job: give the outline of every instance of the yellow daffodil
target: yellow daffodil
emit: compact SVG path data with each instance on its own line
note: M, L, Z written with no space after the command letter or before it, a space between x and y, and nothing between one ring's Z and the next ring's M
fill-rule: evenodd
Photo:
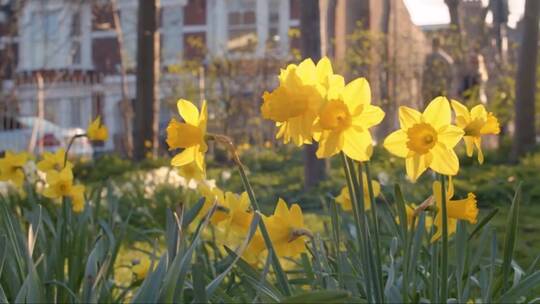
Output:
M276 138L283 138L285 143L292 141L299 146L305 143L311 143L313 136L313 125L326 94L327 88L334 82L343 83L343 78L338 75L334 75L330 61L325 56L315 65L311 59L307 59L303 61L298 65L290 64L286 69L282 70L279 76L279 86L273 92L265 92L263 95L263 104L261 108L262 116L266 119L273 120L279 128Z
M481 147L481 138L483 135L494 134L499 134L500 130L499 123L496 117L492 113L488 113L483 105L475 105L470 111L462 104L455 100L452 100L452 106L456 114L456 125L464 130L464 134L463 138L465 143L467 155L472 158L474 146L476 146L478 153L478 160L481 165L484 161L484 156Z
M348 188L347 186L342 188L339 196L335 198L336 203L340 204L344 211L348 211L352 210L352 205ZM371 201L369 195L368 182L366 173L362 172L363 180L363 193L365 210L367 211L371 209ZM372 183L372 187L375 197L379 196L381 188L379 183L373 179Z
M371 93L369 84L365 78L358 78L342 88L337 88L333 93L329 93L327 100L321 108L318 119L315 125L315 130L321 134L317 135L319 142L319 147L316 153L318 158L328 158L342 151L349 157L358 161L366 161L371 157L372 149L372 137L368 129L380 123L384 117L384 112L378 107L371 105Z
M450 177L448 188L446 194L447 218L448 228L448 235L455 233L458 219L467 221L472 224L476 224L477 220L478 212L476 197L473 193L468 193L467 198L458 200L451 200L454 194L454 186L451 178ZM439 239L442 235L442 187L440 181L435 181L433 184L433 194L435 199L437 210L434 223L437 229L431 240L433 242Z
M264 220L276 253L280 257L295 257L305 251L305 237L311 233L304 227L303 215L300 206L294 203L289 209L286 202L281 199L279 199L273 215L265 219Z
M149 259L141 259L143 260L138 260L133 262L132 271L134 276L136 280L141 280L145 279L147 275L150 270L151 263Z
M225 196L226 201L229 208L229 216L226 222L227 229L238 236L245 237L249 229L249 227L253 218L253 212L251 209L250 201L247 192L243 192L243 193L239 195L229 192L227 192Z
M66 166L73 167L70 161L65 162L65 151L62 147L54 153L48 152L44 152L43 156L41 161L37 163L37 167L40 171L45 172L52 170L61 171L64 167L64 161L66 164Z
M84 208L84 195L85 187L82 185L73 185L73 175L70 167L66 167L59 172L54 170L48 171L46 178L48 186L43 190L43 196L54 199L57 198L66 197L71 198L72 206L72 210L77 213L81 212Z
M17 188L21 189L24 183L25 175L23 167L27 162L29 158L28 154L23 152L21 153L14 153L6 150L4 157L0 159L0 181L9 181L13 183Z
M178 154L171 160L171 165L179 167L184 166L192 162L196 163L200 170L204 170L204 155L208 149L205 139L207 123L207 110L205 101L203 101L200 114L196 106L189 101L181 99L177 102L178 112L185 122L180 122L173 118L167 127L167 138L166 140L170 150L179 149L185 149Z
M101 123L101 118L99 115L95 120L91 122L87 129L87 137L92 141L106 141L108 138L108 130L106 126L102 124Z
M399 108L399 119L401 129L390 134L384 141L384 147L390 152L395 155L406 159L406 168L407 174L411 180L415 181L428 167L438 173L446 175L456 175L459 169L459 161L455 152L453 149L462 137L464 133L463 130L451 124L451 113L449 101L444 97L438 97L431 101L423 113L421 113L413 109L403 106Z
M200 181L204 180L206 178L206 174L204 168L205 166L203 162L203 170L200 169L195 162L192 162L179 168L179 172L180 176L184 177L186 181L186 183L190 183L191 180Z
M210 220L212 224L216 225L222 221L226 220L229 216L230 211L228 203L231 201L225 199L225 193L217 187L212 188L204 184L199 184L198 189L199 193L205 198L204 204L199 213L199 218L204 218L211 209L214 204L217 204L217 208Z

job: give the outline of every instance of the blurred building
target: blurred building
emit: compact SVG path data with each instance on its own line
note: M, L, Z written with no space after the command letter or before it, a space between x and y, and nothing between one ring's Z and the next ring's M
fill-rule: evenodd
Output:
M118 37L113 16L113 7L110 0L60 0L42 1L38 0L18 1L13 0L0 7L0 68L1 88L0 115L37 116L37 96L40 91L44 97L44 118L63 127L84 127L94 116L101 115L113 134L103 149L113 149L122 135L121 80L120 71L122 55L127 74L128 98L135 99L135 65L137 37L137 0L116 0L123 34L124 50L119 50ZM233 58L240 54L254 58L265 56L271 40L274 56L286 56L290 49L289 29L299 27L299 0L160 0L159 28L161 49L162 83L161 95L166 96L172 91L170 84L178 75L169 74L170 68L186 60L197 59L206 60L210 57L227 56ZM43 79L43 87L39 88L36 81L38 73ZM197 76L185 75L197 82ZM163 120L168 119L168 114L163 114Z
M125 117L122 102L122 61L126 73L127 99L135 99L135 65L137 37L137 0L116 0L123 41L123 50L119 49L118 31L115 27L112 0L12 0L0 5L0 72L1 84L0 115L37 116L38 95L44 98L44 118L64 128L83 127L95 116L101 115L110 129L111 137L102 149L111 150L121 146ZM181 76L190 85L200 86L200 74L177 75L175 66L193 60L204 63L216 58L239 61L248 58L256 59L271 56L286 61L291 59L292 50L299 47L298 29L302 0L160 0L159 26L162 74L160 92L164 100L168 96L185 96L174 89ZM421 78L423 58L427 50L423 33L414 25L402 0L321 0L324 52L335 59L336 65L346 66L343 70L349 78L363 76L368 77L372 86L373 102L383 107L388 115L380 134L386 133L397 125L397 106L402 105L421 105ZM385 44L369 49L370 63L355 66L348 61L349 55L360 43L348 38L360 28L376 35L382 34L387 37ZM234 86L251 91L251 100L259 101L258 92L246 86L256 81L249 77L232 82ZM170 108L162 106L161 130L171 114ZM273 81L277 70L257 66L258 72L267 73ZM240 74L246 74L254 65L247 61L245 65L240 64ZM38 86L37 78L43 78L43 87ZM233 119L238 124L245 124L242 120ZM266 84L258 85L267 89Z

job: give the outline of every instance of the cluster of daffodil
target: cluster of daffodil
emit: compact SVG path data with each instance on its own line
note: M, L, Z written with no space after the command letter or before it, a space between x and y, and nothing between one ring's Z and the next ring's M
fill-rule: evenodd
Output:
M353 160L362 162L370 159L373 148L373 141L369 129L382 121L385 114L379 107L371 105L371 95L369 83L363 78L355 79L346 85L342 76L334 74L330 61L325 57L316 64L309 58L297 65L292 64L280 72L279 85L274 91L264 93L261 110L263 117L275 121L279 130L276 137L281 138L286 143L292 140L298 146L316 141L320 144L316 153L319 158L327 158L341 152ZM468 157L473 156L474 146L478 151L478 160L481 164L484 159L481 147L481 136L499 133L499 123L492 113L488 113L483 105L478 105L469 110L459 102L442 97L438 97L431 101L423 113L404 106L399 108L400 130L394 132L385 139L384 146L390 153L405 159L407 176L414 182L428 168L441 175L452 176L457 175L459 168L459 161L454 149L460 140L464 140ZM446 197L449 221L449 233L455 232L456 218L475 223L478 211L474 194L469 194L465 200L450 200L453 195L453 184L450 178ZM440 237L441 213L441 185L436 181L433 186L438 211L434 221L439 230L434 236L434 240ZM351 210L351 202L348 189L344 187L336 200L346 211ZM364 207L366 211L371 209L367 177L363 174ZM371 181L374 197L380 192L380 185L375 181ZM455 113L455 125L451 124L452 118L451 107ZM413 205L407 207L408 214L413 214Z
M278 129L276 137L286 143L292 142L298 146L318 142L317 158L328 158L340 153L355 161L362 162L370 161L373 149L373 140L369 130L383 120L385 113L378 107L371 104L371 93L368 81L364 78L358 78L346 84L343 76L334 73L330 61L324 57L316 64L309 58L297 65L291 64L279 72L279 85L274 91L263 93L262 116L275 122ZM466 199L453 200L453 186L451 177L458 173L459 161L454 149L460 140L464 140L468 157L473 155L474 146L478 151L478 159L481 164L484 160L481 148L481 136L489 134L496 134L500 131L497 119L480 104L470 110L457 101L440 96L431 101L423 113L404 106L399 109L400 130L394 132L385 139L384 146L390 153L405 159L407 176L414 182L429 168L435 172L449 177L449 185L445 195L447 211L449 234L455 232L457 218L476 224L478 211L475 198L471 192ZM207 103L202 104L201 111L189 101L181 99L177 102L178 111L184 122L172 119L167 128L167 141L170 150L183 149L172 159L171 164L180 168L180 173L188 178L200 179L205 177L204 155L208 149L206 141L210 136L207 132ZM206 200L201 214L205 214L216 203L218 207L211 221L226 232L226 237L245 234L253 213L246 192L240 195L204 187L199 189ZM295 204L289 209L284 201L280 200L272 216L263 218L278 256L295 256L305 250L303 238L306 234L300 207ZM433 184L434 198L418 207L412 204L405 206L410 225L418 212L424 210L435 201L435 220L429 217L425 220L429 226L433 221L438 230L433 237L434 242L441 236L442 214L442 185L438 181ZM380 192L380 184L375 181L368 181L368 175L362 173L364 211L372 209L370 193L376 198ZM265 245L260 235L256 235L248 246L245 257L253 262L264 251ZM346 212L352 209L349 188L345 186L336 200ZM451 107L455 113L455 125L453 125Z
M37 164L37 169L45 174L46 178L46 186L42 192L43 196L53 199L64 198L70 198L73 212L80 213L84 208L84 195L85 187L82 185L74 184L73 171L72 173L73 164L67 160L67 152L62 147L55 152L44 152L41 159ZM15 153L7 151L2 159L0 159L0 181L10 181L21 193L23 190L23 186L25 178L25 173L23 168L32 157L27 152ZM87 136L92 141L103 141L107 139L108 135L108 129L102 124L99 117L88 126L86 134L75 135L69 144L68 149L77 137Z
M206 102L202 103L201 112L189 101L181 99L177 103L178 111L184 122L172 119L167 128L167 142L170 150L183 149L180 153L173 157L171 164L179 168L179 173L189 181L193 180L204 181L206 168L204 160L204 155L208 148L206 141L208 136L206 131L207 117ZM248 232L251 222L256 211L253 209L247 192L237 194L230 192L224 192L216 187L211 187L203 183L198 183L198 191L205 199L204 204L199 213L199 218L205 217L215 204L217 209L209 220L219 234L219 242L232 247L238 245ZM280 199L273 214L269 216L262 215L262 219L266 226L275 251L278 257L295 257L305 251L304 238L310 233L304 226L302 211L298 204L294 204L289 208L286 202ZM243 255L248 262L255 264L262 260L267 253L267 249L260 229L258 229L251 240Z

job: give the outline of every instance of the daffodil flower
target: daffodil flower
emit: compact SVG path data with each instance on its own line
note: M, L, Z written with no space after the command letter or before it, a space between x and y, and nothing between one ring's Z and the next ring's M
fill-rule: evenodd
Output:
M54 153L49 152L45 152L42 156L42 160L37 163L37 168L41 171L45 173L52 170L61 171L64 167L64 162L67 166L72 167L71 162L65 160L65 151L62 147Z
M335 199L336 203L340 204L344 211L348 211L352 210L352 203L347 185L341 189L340 195ZM363 195L364 201L365 211L371 210L371 201L369 195L368 182L366 173L362 172L363 180ZM375 180L372 180L372 185L373 193L375 197L379 196L381 188L379 183Z
M481 165L484 161L484 156L481 147L481 140L482 136L490 134L499 134L500 130L499 124L497 118L492 113L488 113L483 105L475 105L470 111L462 104L455 100L451 100L452 106L456 114L456 124L459 128L463 129L465 133L463 137L465 143L467 156L472 157L475 145L478 152L478 160Z
M230 209L228 204L230 200L226 200L225 197L226 194L220 189L216 187L210 187L204 184L200 184L198 187L199 192L205 199L203 206L199 212L199 218L204 218L211 209L214 204L217 204L217 208L216 210L210 219L211 223L215 225L227 219L229 216Z
M102 124L101 123L101 118L99 115L95 120L91 122L87 129L87 137L92 141L106 141L108 138L108 130L106 126Z
M66 167L59 172L52 170L47 172L46 180L48 185L43 191L43 196L53 199L67 197L71 199L73 212L80 213L84 208L84 195L85 187L82 185L73 185L73 176L72 171L70 167Z
M298 204L293 204L289 209L286 202L282 199L279 199L273 215L263 220L264 220L276 253L280 257L295 257L306 251L305 244L305 237L311 233L309 231L304 225L302 210Z
M315 65L311 59L307 59L303 61L298 65L290 64L286 69L282 70L279 76L279 85L273 92L265 92L263 95L263 104L261 107L262 116L266 119L275 121L279 129L276 138L283 138L285 143L292 141L299 146L305 143L311 143L313 136L313 125L328 89L333 83L343 83L343 77L333 74L332 66L328 58L324 57Z
M181 99L177 102L178 112L185 122L180 122L173 118L167 127L167 138L166 140L170 150L180 149L185 149L171 159L171 165L178 167L184 166L192 162L196 163L200 170L204 170L204 155L208 149L205 139L207 124L207 112L206 103L204 100L201 108L201 112L189 101Z
M477 220L478 212L476 197L473 193L468 193L467 198L458 200L452 200L454 193L454 187L452 179L450 177L448 188L446 194L447 219L448 227L448 235L455 233L457 225L457 220L465 220L472 224L476 224ZM442 235L442 223L443 219L442 214L442 185L438 180L433 183L433 193L435 200L437 209L434 223L437 229L431 240L433 242L439 239Z
M206 178L205 167L204 169L205 165L203 162L203 170L200 169L195 162L192 162L179 168L179 175L185 178L187 184L189 184L192 180L197 181L202 181Z
M150 271L151 263L149 259L141 259L143 260L139 260L132 262L133 266L132 267L132 272L134 276L135 280L141 280L145 279L149 271Z
M456 175L459 169L459 159L453 149L463 136L464 132L463 130L451 124L451 111L449 101L444 97L438 97L431 101L423 113L417 111L408 107L403 106L399 108L399 120L401 129L390 134L384 141L384 147L390 152L395 155L406 159L406 168L407 174L411 180L416 181L419 176L428 168L438 173L446 175Z
M318 158L328 158L342 151L350 158L359 161L367 161L371 157L372 151L372 139L369 129L381 122L385 115L383 111L378 107L371 105L371 93L369 84L365 78L358 78L342 88L338 88L333 91L330 89L327 100L321 108L318 119L315 125L319 147L316 153Z
M21 153L14 153L10 151L6 151L4 157L0 159L0 181L11 181L17 188L21 189L24 183L25 175L23 167L27 162L29 158L28 154L23 152Z
M228 192L225 195L225 199L229 208L229 215L225 223L228 231L236 235L241 237L245 237L249 229L254 214L250 207L251 206L248 194L245 192L239 195L234 193Z

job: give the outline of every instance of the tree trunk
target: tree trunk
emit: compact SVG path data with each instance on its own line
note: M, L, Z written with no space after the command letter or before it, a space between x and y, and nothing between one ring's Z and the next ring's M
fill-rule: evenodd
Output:
M135 159L140 160L146 158L149 152L153 157L157 156L158 146L159 106L159 35L157 30L158 22L158 13L159 0L139 0L138 19L137 56L137 86L135 110L135 123L134 127L135 135Z
M536 72L538 52L538 33L540 9L540 1L536 0L526 0L524 14L524 26L519 54L516 83L515 122L514 120L515 129L512 158L516 160L521 156L532 149L535 144L535 101L536 79Z
M321 58L321 43L320 20L319 0L303 0L300 19L301 41L301 52L303 58L310 58L316 62ZM305 145L304 154L304 188L307 190L315 186L322 180L326 178L326 171L327 164L326 160L317 158L315 153L317 149L318 145L314 143L310 145Z
M124 147L126 155L131 159L133 156L133 108L132 103L128 96L128 86L126 77L125 60L124 54L125 54L123 30L122 29L120 20L120 16L117 4L117 0L111 0L114 26L117 38L118 50L120 57L120 65L121 87L122 99L120 105L124 129L123 138L124 136Z

